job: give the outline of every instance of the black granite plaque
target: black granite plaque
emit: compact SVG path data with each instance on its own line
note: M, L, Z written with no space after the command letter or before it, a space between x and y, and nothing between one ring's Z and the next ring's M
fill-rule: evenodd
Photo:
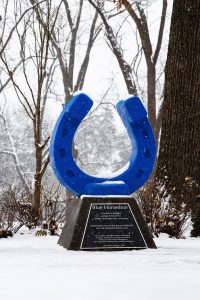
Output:
M87 249L114 248L147 248L147 246L142 235L128 203L94 203L90 205L90 208L87 221L85 228L83 237L81 245L81 249Z
M112 196L108 197L104 196L84 196L73 201L69 204L67 213L66 222L58 242L61 245L65 248L71 250L98 250L111 251L152 248L156 248L154 241L140 210L136 200L127 196L122 196L118 197Z

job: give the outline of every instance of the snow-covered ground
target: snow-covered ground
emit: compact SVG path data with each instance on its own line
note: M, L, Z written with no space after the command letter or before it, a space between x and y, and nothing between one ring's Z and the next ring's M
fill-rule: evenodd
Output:
M0 300L103 300L155 300L159 299L166 300L200 300L200 239L173 240L164 236L155 240L158 249L154 250L125 251L121 252L78 252L68 251L57 245L57 241L58 237L37 237L32 234L27 233L23 235L18 234L11 238L0 240Z

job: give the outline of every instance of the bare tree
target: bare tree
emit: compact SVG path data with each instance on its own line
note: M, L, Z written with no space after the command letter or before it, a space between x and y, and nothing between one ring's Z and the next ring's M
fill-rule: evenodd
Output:
M83 88L92 48L97 37L101 30L101 25L97 24L98 15L97 11L91 18L87 16L87 22L85 22L86 12L84 12L85 1L80 1L77 9L70 3L65 0L55 2L51 0L36 1L32 0L23 2L16 0L12 3L15 10L12 21L13 26L10 32L8 31L5 39L1 39L0 57L3 68L2 69L5 75L5 81L1 83L0 92L4 90L10 82L26 115L32 124L35 156L35 166L33 187L30 187L22 169L12 136L8 126L7 120L3 114L1 118L11 147L1 151L3 155L11 156L22 184L28 189L32 189L33 197L33 206L35 214L36 222L38 221L42 187L42 179L49 162L49 157L48 152L50 135L44 132L44 127L45 109L50 93L57 97L56 92L50 87L55 78L54 73L58 74L58 67L60 67L60 73L62 77L65 97L65 104L69 101L74 92ZM14 64L9 54L9 46L17 35L19 43L19 61ZM5 17L4 28L7 20ZM5 5L5 13L8 8ZM4 2L9 4L9 0ZM81 52L81 56L76 55Z
M142 50L144 54L145 59L147 68L147 98L148 114L157 139L159 135L161 123L161 115L162 107L158 114L156 114L156 67L159 55L161 49L167 8L167 0L163 0L163 5L158 36L157 42L154 52L153 50L152 43L150 37L148 23L146 14L141 1L134 1L131 5L130 1L124 0L120 1L113 1L117 3L117 8L120 9L124 6L125 10L134 22L138 31L140 39ZM109 23L109 18L114 16L116 17L120 12L111 15L105 11L104 6L104 1L100 1L88 0L94 8L98 11L105 26L106 34L108 40L109 40L112 50L118 61L127 86L128 91L134 94L137 94L136 86L135 82L138 80L134 76L134 72L133 68L129 64L125 62L123 51L118 40L116 34Z
M10 6L11 1L9 0L5 0L2 5L3 9L2 11L3 13L0 17L0 57L3 56L3 55L7 48L9 43L10 42L17 27L22 21L26 15L32 8L31 9L29 8L23 12L19 19L14 23L13 27L8 29L7 23L8 21L8 13ZM6 73L2 64L0 67L0 95L2 92L7 86L11 80L10 76L6 76ZM21 59L18 60L20 61L15 62L15 66L13 67L12 72L14 73L18 70L22 63ZM7 35L7 31L9 32ZM29 59L27 56L27 60ZM4 78L4 82L3 80L2 78Z
M108 19L105 14L102 3L101 4L98 0L96 4L95 5L95 1L90 0L89 1L96 10L101 17L104 25L105 25L107 39L109 40L111 48L113 52L116 57L118 62L126 84L127 89L130 94L137 94L137 90L136 85L132 76L132 69L130 64L128 64L123 55L123 51L112 28L109 23Z
M80 0L77 9L74 14L72 7L71 9L69 1L65 0L60 1L62 21L67 19L67 23L61 24L55 24L54 28L51 32L47 32L48 28L47 24L42 15L42 9L40 5L36 6L36 0L29 0L37 16L39 22L45 31L49 36L52 45L56 53L60 68L62 76L64 90L65 96L65 103L67 103L71 98L74 92L82 89L84 84L85 78L89 63L90 55L94 42L98 35L101 29L97 24L98 13L96 11L92 19L92 21L88 30L89 32L85 48L86 48L83 58L78 71L75 75L76 59L76 54L80 45L80 41L82 28L84 21L82 20L84 1ZM62 39L64 35L66 37L64 43L63 43Z
M32 121L35 153L35 166L33 190L33 206L36 224L39 217L39 212L41 197L42 179L49 162L49 154L45 155L50 136L44 136L42 126L45 107L52 78L55 60L55 58L51 58L50 53L50 40L49 35L52 31L58 16L59 7L55 10L52 11L52 1L50 0L45 2L46 6L46 10L43 11L47 25L47 30L44 29L37 20L37 16L34 10L24 20L22 33L20 33L20 29L16 28L18 38L20 45L20 54L22 62L22 69L23 79L18 80L10 66L5 53L2 55L1 59L3 62L14 88L19 101L28 117ZM27 56L31 57L30 63L27 63ZM30 74L30 67L32 71Z

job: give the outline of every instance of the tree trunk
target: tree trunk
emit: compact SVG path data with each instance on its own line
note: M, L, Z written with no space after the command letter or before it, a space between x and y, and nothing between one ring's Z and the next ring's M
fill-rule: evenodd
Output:
M193 219L195 220L194 227L197 226L196 235L200 235L200 212L198 217L194 212L200 204L199 190L200 170L200 0L174 0L170 33L168 54L165 73L165 85L164 102L162 120L162 127L157 174L157 178L160 183L165 186L169 194L173 194L173 198L177 201L181 199L191 207L193 202Z
M33 122L34 127L34 131L35 151L35 165L34 184L33 205L33 213L34 221L35 225L38 225L40 217L40 209L41 197L42 177L42 157L41 136L41 108L40 110L41 95L42 85L39 85L38 90L38 94L35 118ZM41 82L39 83L42 83L42 79Z
M33 203L34 221L37 224L39 220L40 214L40 207L41 197L42 179L41 173L42 165L42 152L37 145L35 150L36 162L36 171L34 177L34 188Z
M156 71L155 66L153 63L149 63L148 65L147 63L147 87L148 105L148 116L149 118L153 129L155 130L156 126Z

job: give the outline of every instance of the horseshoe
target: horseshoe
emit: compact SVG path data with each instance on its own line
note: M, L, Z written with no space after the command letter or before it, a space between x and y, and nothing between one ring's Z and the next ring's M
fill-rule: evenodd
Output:
M132 153L126 170L114 177L110 178L98 178L84 173L77 165L72 154L72 144L74 135L79 125L93 105L93 101L86 95L82 93L74 96L64 108L55 126L51 140L50 149L50 159L52 167L58 179L69 191L78 196L85 194L86 195L129 195L141 187L148 179L153 169L156 155L156 145L153 132L147 116L147 113L139 97L133 96L117 103L117 110L126 128L132 143Z

